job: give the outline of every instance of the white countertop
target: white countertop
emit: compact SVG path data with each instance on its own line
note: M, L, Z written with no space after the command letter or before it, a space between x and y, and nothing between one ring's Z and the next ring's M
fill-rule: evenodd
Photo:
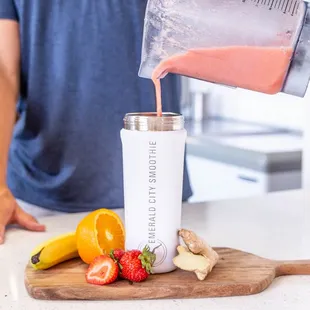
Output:
M283 309L305 310L310 308L310 276L294 276L278 278L265 292L257 295L241 297L208 299L182 300L130 301L119 302L65 301L45 301L35 300L29 297L24 287L24 269L29 258L29 253L34 246L52 236L73 230L84 214L68 215L42 218L41 222L47 225L47 233L34 233L16 229L11 229L7 234L6 243L0 247L0 310L64 310L113 309L129 310L154 309L166 310L182 309L201 310L210 309L214 310L221 309L251 310L266 309ZM185 205L183 215L183 227L191 229L200 234L213 246L219 246L232 247L250 252L267 258L278 259L310 259L310 194L302 191L293 191L283 193L269 194L268 196L229 201L206 203L194 205ZM119 209L119 214L123 215L123 211Z

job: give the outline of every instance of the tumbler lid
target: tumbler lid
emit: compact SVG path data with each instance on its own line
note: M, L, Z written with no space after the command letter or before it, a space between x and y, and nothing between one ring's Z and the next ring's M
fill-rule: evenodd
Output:
M129 113L125 115L124 120L124 129L134 131L176 131L184 129L184 119L181 114L173 113L163 113L162 116L157 116L156 112L152 113L151 111L147 113Z

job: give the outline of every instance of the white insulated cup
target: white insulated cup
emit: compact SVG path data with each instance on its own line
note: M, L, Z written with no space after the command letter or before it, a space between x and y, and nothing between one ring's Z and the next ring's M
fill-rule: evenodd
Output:
M156 260L153 266L153 273L163 273L170 272L176 269L172 259L177 255L176 249L179 244L178 231L181 227L183 177L185 146L187 133L184 127L184 119L180 114L164 113L162 117L158 117L155 113L135 113L126 115L124 119L124 127L121 131L123 158L124 200L126 236L126 249L143 249L147 244L156 255Z

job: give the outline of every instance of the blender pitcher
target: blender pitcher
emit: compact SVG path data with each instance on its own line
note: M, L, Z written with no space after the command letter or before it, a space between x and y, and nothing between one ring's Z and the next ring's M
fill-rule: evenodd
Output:
M149 0L146 11L143 42L139 77L160 79L169 73L178 74L232 87L238 87L270 94L281 92L301 97L305 95L310 80L310 11L308 2L299 0L168 0Z

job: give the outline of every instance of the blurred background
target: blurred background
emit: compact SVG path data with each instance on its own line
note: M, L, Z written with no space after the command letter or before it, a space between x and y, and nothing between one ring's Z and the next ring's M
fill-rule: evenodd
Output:
M294 97L285 94L267 95L241 89L234 89L183 77L182 112L186 120L186 128L188 132L187 148L188 154L187 159L194 195L190 200L193 202L228 199L253 196L279 191L298 189L302 188L306 166L303 162L303 156L306 150L305 130L306 126L305 117L307 110L306 101L310 105L309 90L305 98Z

